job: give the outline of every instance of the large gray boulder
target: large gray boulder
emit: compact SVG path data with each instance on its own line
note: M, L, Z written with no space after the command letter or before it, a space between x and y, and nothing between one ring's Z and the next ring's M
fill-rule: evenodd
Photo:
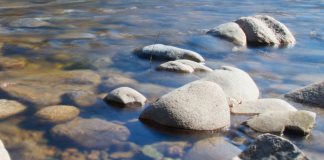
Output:
M159 124L171 127L194 130L213 130L222 129L230 125L230 114L228 105L225 94L219 85L215 83L207 81L200 81L195 81L185 85L161 97L154 103L143 111L140 116L140 119L146 121L152 121Z
M248 44L253 45L268 45L277 46L282 45L287 46L294 45L296 40L292 34L286 26L272 17L265 15L255 15L257 16L242 17L235 21L242 29L246 35Z
M42 123L49 123L54 124L66 122L71 120L75 118L79 115L80 111L79 109L73 106L63 105L53 105L55 106L51 106L45 107L41 109L35 113L35 118L37 118L37 122L38 121Z
M144 106L146 99L142 94L135 90L131 88L127 87L122 87L115 89L108 94L104 99L108 102L114 102L119 103L125 106L130 105L140 106Z
M264 99L260 99L252 101L246 101L232 107L231 108L231 113L238 114L258 114L270 111L297 111L297 109L285 101L280 99L270 98L266 98Z
M238 156L243 160L261 159L265 160L266 159L287 160L309 160L306 156L298 147L288 140L283 138L282 137L270 134L262 134L256 138L255 142L254 142Z
M162 59L169 60L186 59L198 62L202 62L206 61L204 59L199 53L192 51L171 46L160 44L155 44L147 46L136 50L133 52L140 57L150 59Z
M16 101L3 99L0 99L0 119L8 118L9 117L13 116L22 112L26 109L26 108L27 107L22 104Z
M269 133L281 133L281 134L286 130L287 132L287 130L297 133L295 134L300 134L305 135L309 134L314 126L316 121L316 113L308 111L301 110L299 111L281 111L268 112L262 113L248 120L247 121L247 125L253 129L260 132Z
M99 119L95 118L91 119L86 119L78 118L63 124L56 125L54 128L52 128L50 132L53 138L58 141L70 145L72 144L86 148L93 149L91 148L98 149L103 149L115 144L118 144L127 140L130 134L129 130L125 127L114 123Z
M233 22L229 22L229 23L222 24L216 27L216 28L211 29L206 33L217 37L223 38L237 45L242 46L246 46L246 36L244 32L238 24Z
M290 100L296 101L296 102L308 104L313 105L324 108L324 81L322 81L304 87L299 89L297 89L286 94L284 96Z
M11 159L8 152L5 147L2 141L0 139L0 156L1 160L11 160Z
M211 81L216 83L219 84L224 91L227 97L228 101L231 106L241 103L245 101L249 101L258 99L259 95L259 90L257 86L251 77L245 72L244 71L234 67L228 66L223 66L219 69L215 70L207 75L207 76L202 79L204 80Z

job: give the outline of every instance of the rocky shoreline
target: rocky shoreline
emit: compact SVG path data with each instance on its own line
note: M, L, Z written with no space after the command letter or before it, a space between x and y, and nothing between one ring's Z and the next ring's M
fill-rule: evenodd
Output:
M83 160L108 159L128 159L144 157L154 159L195 159L201 155L205 155L204 159L212 159L216 156L225 159L269 159L274 157L278 159L309 159L305 153L290 141L282 137L287 132L299 138L310 134L316 123L316 112L301 110L296 107L290 101L321 108L324 102L324 81L318 82L290 92L279 98L261 97L259 88L251 76L241 69L233 66L221 66L217 69L213 69L204 64L207 60L197 52L168 45L160 44L153 44L134 50L134 55L149 61L156 60L162 63L155 70L181 74L190 74L203 73L203 76L178 88L164 90L155 98L146 97L151 90L161 90L162 86L142 83L121 74L113 73L106 78L95 71L90 70L54 71L56 72L34 74L8 81L0 80L0 91L7 99L0 99L0 119L4 121L16 116L23 116L28 113L34 113L26 120L32 120L34 125L45 127L47 131L38 136L48 138L56 143L64 144L65 148L58 153L50 153L51 149L43 146L40 150L47 150L49 155L59 157L65 160L79 159ZM162 142L150 145L140 146L129 141L132 137L132 130L122 122L88 116L85 112L101 112L89 109L97 105L107 107L117 107L119 109L137 109L141 111L136 118L128 121L140 121L145 124L166 127L172 130L181 130L198 134L209 132L225 134L232 130L240 130L233 125L232 118L236 115L243 115L249 118L237 124L251 130L256 135L252 136L248 135L251 139L246 142L246 149L239 149L235 146L234 137L227 141L222 138L211 138L215 143L214 147L205 144L208 139L198 141L194 143L184 142ZM271 17L258 15L240 18L234 22L223 24L206 33L226 39L241 47L252 46L293 46L296 40L285 25ZM9 134L3 139L5 146L0 142L0 157L4 160L10 160L9 153L20 149L28 153L36 144L30 143L22 144L23 138L10 143ZM26 23L31 24L23 27L48 27L49 23L37 20L24 19L10 23L14 27L20 27ZM8 59L3 59L0 68L5 70L25 68L27 61L7 63ZM25 154L20 156L26 159L44 159L44 155ZM216 149L230 150L230 153L222 155L207 155ZM110 89L99 93L98 88L101 84ZM89 34L83 38L95 38ZM16 154L11 154L11 159L15 159ZM141 93L140 88L147 93ZM228 146L224 148L216 145ZM48 142L38 142L43 144Z

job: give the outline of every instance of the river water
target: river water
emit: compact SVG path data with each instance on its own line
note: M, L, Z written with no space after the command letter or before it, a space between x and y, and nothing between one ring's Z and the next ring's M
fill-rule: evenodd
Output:
M206 65L215 69L222 65L233 65L248 72L258 85L263 97L277 97L289 91L324 79L324 0L305 1L297 0L280 0L264 1L250 0L240 1L230 0L226 1L206 0L195 1L191 0L108 0L0 0L0 31L1 57L9 58L19 64L12 67L3 67L0 75L1 83L15 81L31 76L42 74L46 77L46 73L57 72L68 70L80 70L89 69L100 75L102 82L97 87L95 94L102 95L119 85L121 80L130 81L132 87L138 90L148 97L150 102L172 89L183 85L205 75L201 74L186 75L158 72L154 68L162 62L139 59L131 52L136 48L155 43L162 43L192 50L201 54L206 60ZM33 108L24 114L19 115L0 121L0 137L5 143L14 160L32 160L44 159L49 160L64 159L104 159L103 153L107 153L110 159L153 159L143 153L134 149L124 149L96 150L81 148L77 146L63 144L50 137L48 133L50 127L34 125L30 119L36 108L44 106L25 99L21 102ZM235 133L244 137L248 137L237 129L240 119L245 117L234 117L231 131L227 133L190 133L145 125L136 119L143 109L119 109L104 103L80 107L82 111L80 116L87 118L101 118L125 125L131 132L130 142L134 143L140 151L152 144L160 144L166 141L173 142L176 147L181 141L187 144L175 155L169 155L164 157L184 158L189 155L203 159L211 153L192 152L195 142L207 138L216 137L234 145L231 134ZM289 48L250 48L243 50L237 50L231 43L205 34L206 30L226 22L232 21L242 16L256 15L257 14L266 14L274 17L285 24L293 33L297 41L296 46ZM324 155L324 109L314 108L298 105L299 108L313 111L317 113L317 124L309 136L301 138L289 138L312 159L322 159ZM25 18L34 18L48 22L48 25L41 27L28 27L26 23L14 25L13 21ZM40 87L44 93L52 94L54 80L43 79ZM32 99L44 101L41 92L34 92ZM216 159L221 159L232 153L230 148L228 152L218 153ZM123 77L108 83L110 77ZM4 95L0 98L6 98L19 100L21 99ZM244 149L245 144L236 144L238 149ZM216 148L212 152L216 152L220 147Z

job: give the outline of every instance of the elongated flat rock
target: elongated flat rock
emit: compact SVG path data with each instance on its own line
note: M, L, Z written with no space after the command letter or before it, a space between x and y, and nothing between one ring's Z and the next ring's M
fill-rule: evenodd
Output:
M247 120L247 125L253 129L260 132L269 133L282 133L286 130L292 131L298 134L306 135L310 133L315 124L316 120L316 113L308 111L301 110L299 111L292 111L270 112L266 112Z
M271 98L268 98L264 99L260 99L252 101L246 101L232 107L231 108L231 113L238 114L257 114L264 113L270 111L297 111L297 109L285 101L280 99Z
M0 119L8 118L9 117L13 116L22 112L26 109L26 108L27 107L22 104L16 101L3 99L0 99Z
M79 115L80 111L79 109L73 106L61 105L54 105L56 106L51 106L45 107L36 112L35 116L39 122L44 123L50 123L54 124L66 122L71 120L75 118Z
M219 85L215 83L207 81L202 81L200 80L192 82L172 91L169 93L161 97L154 103L143 111L140 116L140 119L144 121L151 121L163 125L171 127L183 129L198 130L214 130L226 128L230 125L230 113L225 94Z
M206 61L204 59L199 53L185 49L180 48L166 45L160 44L154 44L152 45L146 46L142 48L138 49L134 51L135 54L142 58L150 59L169 60L186 59L198 62L202 62Z

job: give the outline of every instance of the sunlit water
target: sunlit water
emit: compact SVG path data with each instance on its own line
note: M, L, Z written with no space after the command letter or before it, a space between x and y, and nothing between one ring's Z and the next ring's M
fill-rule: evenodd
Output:
M169 0L158 0L154 1L142 0L100 0L55 0L1 0L0 5L0 43L2 47L1 56L27 59L28 64L25 68L12 70L6 69L2 71L1 78L8 81L35 74L63 70L90 69L101 75L103 81L108 77L107 73L115 72L128 77L138 82L136 89L143 93L152 101L173 88L181 86L204 75L202 74L187 75L158 72L154 68L162 62L156 61L150 61L137 58L132 52L136 48L155 43L161 43L189 49L200 53L206 60L206 65L215 69L224 64L233 65L248 72L257 83L262 93L262 97L277 97L293 89L324 79L324 2L320 0L307 1L291 0L259 1L255 0L239 1L221 1L203 0L199 1ZM293 48L250 48L237 52L231 43L205 34L206 30L226 22L232 21L242 16L247 16L257 14L266 14L274 17L287 25L296 37L297 43ZM88 118L96 117L124 124L132 132L129 141L141 146L164 141L187 141L190 145L201 139L216 136L221 136L231 143L229 133L194 133L182 131L177 131L143 124L137 120L142 109L120 109L104 103L82 109L81 117ZM4 141L9 146L8 151L15 154L16 159L23 159L24 152L33 152L33 150L23 149L11 144L15 141L34 141L34 148L46 148L35 153L46 155L39 159L60 159L62 152L68 148L80 148L76 146L68 146L57 142L47 134L49 127L41 127L33 124L30 118L33 113L32 109L25 114L2 120L0 133L7 136ZM291 139L310 157L314 159L321 159L324 155L324 109L314 108L299 106L300 108L317 112L317 125L309 137ZM51 26L34 28L14 27L9 24L13 21L21 18L36 18L50 22ZM97 94L107 93L116 86L98 85ZM238 132L235 127L239 123L233 122L232 132ZM87 154L93 150L80 149L78 151ZM150 159L138 153L137 158ZM104 151L110 154L116 151ZM237 146L243 150L244 146Z

